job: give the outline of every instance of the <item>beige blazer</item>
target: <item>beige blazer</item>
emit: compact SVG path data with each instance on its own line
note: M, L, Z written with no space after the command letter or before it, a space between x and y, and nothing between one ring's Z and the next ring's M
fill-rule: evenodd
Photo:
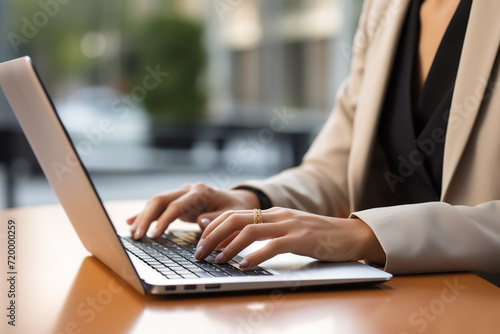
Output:
M372 228L387 255L385 270L394 273L408 273L477 270L491 272L500 271L500 91L497 84L500 76L499 44L500 40L500 0L475 0L472 5L450 112L445 145L441 201L419 204L391 206L395 196L388 185L384 153L376 143L378 121L400 33L410 0L366 0L352 48L351 73L339 91L335 108L300 165L264 181L249 181L244 184L260 189L269 196L275 206L293 208L330 216L346 217L350 215L359 217ZM403 182L405 173L411 171L411 163L418 163L410 157L403 157L410 164L401 174L398 182Z

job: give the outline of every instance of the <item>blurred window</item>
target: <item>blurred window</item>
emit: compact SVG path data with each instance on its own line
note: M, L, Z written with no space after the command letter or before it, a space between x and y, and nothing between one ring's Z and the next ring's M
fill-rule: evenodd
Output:
M311 140L334 105L335 91L349 71L350 47L363 0L112 0L61 1L57 0L0 0L0 61L28 55L32 58L77 148L90 171L116 176L116 172L139 173L177 171L199 173L186 179L225 181L217 186L227 186L247 175L264 177L299 163ZM0 130L22 139L20 130L0 93ZM37 174L38 167L26 148L25 163L12 162L0 169L17 173ZM0 144L0 154L11 151L12 144L7 140ZM227 166L236 163L238 174L227 177ZM270 126L273 119L283 120L279 128ZM32 188L26 187L24 194L39 193ZM146 188L142 194L151 194L152 190Z

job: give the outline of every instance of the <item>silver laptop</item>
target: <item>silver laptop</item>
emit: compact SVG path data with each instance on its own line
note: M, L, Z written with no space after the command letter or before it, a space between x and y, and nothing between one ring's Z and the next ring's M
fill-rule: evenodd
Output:
M253 245L228 264L220 265L214 263L215 254L203 261L198 261L193 258L197 237L196 232L180 231L165 233L156 240L146 237L137 242L127 235L118 235L67 133L56 112L53 104L28 56L0 64L0 86L19 122L44 172L85 248L142 294L182 294L227 291L285 288L295 289L299 287L356 283L379 283L391 279L391 274L357 262L335 263L320 262L311 258L290 254L282 254L258 266L245 271L239 270L237 262L259 244Z

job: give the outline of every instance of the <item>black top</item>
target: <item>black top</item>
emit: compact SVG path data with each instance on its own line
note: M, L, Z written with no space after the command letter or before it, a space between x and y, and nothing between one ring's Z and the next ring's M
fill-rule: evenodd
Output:
M429 73L417 101L413 101L413 78L420 34L420 6L424 0L415 0L411 3L401 35L383 106L378 133L378 139L387 156L389 170L384 175L391 190L397 194L403 203L417 203L439 200L441 191L444 147L449 111L470 11L472 0L461 0L459 5L443 37L434 59Z

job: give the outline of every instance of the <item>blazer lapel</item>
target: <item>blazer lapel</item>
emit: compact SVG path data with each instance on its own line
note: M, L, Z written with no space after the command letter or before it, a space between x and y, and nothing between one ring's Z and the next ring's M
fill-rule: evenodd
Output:
M499 18L500 8L500 1L480 1L473 1L455 86L449 118L444 152L443 173L441 200L445 200L452 178L468 141L483 100L493 66L499 50L500 34L500 22Z
M389 78L401 31L410 1L406 0L392 0L387 2L387 6L381 10L382 14L377 17L372 17L372 21L378 24L375 29L372 23L367 27L373 35L366 55L365 78L359 96L363 97L358 101L354 124L354 133L348 170L348 181L351 211L355 211L359 205L362 198L361 194L367 171L376 134L383 101L387 84ZM368 15L381 14L377 9ZM372 6L376 6L380 0L375 0Z

